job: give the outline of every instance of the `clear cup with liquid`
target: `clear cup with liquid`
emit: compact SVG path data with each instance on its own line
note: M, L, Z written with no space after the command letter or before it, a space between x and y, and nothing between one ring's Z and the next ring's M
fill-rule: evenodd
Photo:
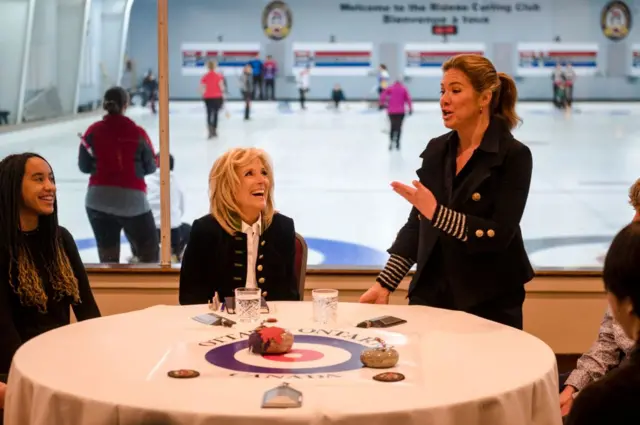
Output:
M313 307L313 319L316 323L327 324L335 324L337 320L338 297L339 293L337 289L315 289L312 291Z
M255 323L259 322L260 318L261 294L260 288L243 288L235 288L235 304L236 316L239 323Z

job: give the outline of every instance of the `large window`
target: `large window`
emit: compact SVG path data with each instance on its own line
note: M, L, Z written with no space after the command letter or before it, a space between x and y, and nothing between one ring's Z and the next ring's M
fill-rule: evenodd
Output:
M120 252L117 263L145 263L131 239L152 239L160 222L160 188L173 198L163 211L173 214L164 227L180 226L208 213L208 173L214 161L223 152L234 146L255 146L267 150L274 162L276 208L295 220L296 229L309 243L309 268L381 268L387 259L386 251L409 214L409 205L389 188L390 181L412 182L421 163L420 154L430 139L444 133L438 102L440 63L455 51L477 51L489 57L499 69L517 77L522 126L513 133L534 152L534 172L528 203L520 225L535 269L599 270L611 236L634 216L628 202L628 189L640 174L637 170L635 122L640 111L636 103L619 101L638 100L637 84L632 77L640 66L640 35L626 32L624 11L611 15L600 3L575 0L543 0L520 10L438 11L445 23L456 22L456 32L445 26L431 32L431 22L418 22L429 15L418 7L394 12L391 20L382 11L341 8L339 0L288 2L288 8L275 12L256 0L185 0L168 4L168 44L158 43L158 2L145 0L0 0L0 17L4 60L0 64L0 109L9 112L9 125L20 119L23 129L0 134L0 156L28 150L40 153L51 162L58 181L60 223L72 232L86 264L99 263L95 226L86 207L92 196L88 175L79 169L80 134L101 117L101 99L108 87L123 86L131 95L132 103L125 114L147 132L154 151L174 166L166 186L161 186L160 170L147 176L147 199L156 221L148 229L134 220L127 220L132 231L119 236ZM414 115L405 117L399 150L389 146L389 120L377 103L380 64L385 64L391 79L402 78L414 100ZM208 61L216 61L227 86L226 99L217 116L217 135L211 138L199 82ZM575 72L572 108L554 107L554 71L559 61L563 73ZM141 212L132 193L105 190L100 202L129 219ZM168 105L152 96L160 72L158 51L167 53L168 71ZM167 249L151 263L165 262L179 267L180 249ZM311 70L305 105L300 100L301 73L308 63ZM336 110L331 93L340 85L346 99ZM245 80L252 89L249 116L245 116ZM160 135L167 130L169 150L160 150ZM242 74L246 64L251 65L247 79ZM427 9L432 2L417 1ZM122 199L132 199L122 208Z

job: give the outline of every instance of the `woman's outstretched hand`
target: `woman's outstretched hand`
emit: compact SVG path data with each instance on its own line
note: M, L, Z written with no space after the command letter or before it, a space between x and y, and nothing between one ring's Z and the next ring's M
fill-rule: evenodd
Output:
M433 218L437 206L437 202L432 192L418 181L414 180L411 186L398 182L392 182L391 185L394 191L399 194L413 205L425 217L430 220Z

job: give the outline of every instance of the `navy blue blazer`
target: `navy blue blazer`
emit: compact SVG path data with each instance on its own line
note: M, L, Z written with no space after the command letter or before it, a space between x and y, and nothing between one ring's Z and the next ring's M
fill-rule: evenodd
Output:
M520 226L520 222L528 197L532 172L532 156L528 147L515 139L504 123L495 117L487 129L481 143L469 164L471 168L462 182L453 189L451 183L456 171L449 168L446 161L449 145L457 142L457 133L453 131L431 140L422 154L422 167L416 171L420 182L432 192L439 203L432 220L425 219L416 208L412 208L407 222L399 232L395 241L388 252L417 262L417 269L409 288L409 296L414 291L435 244L439 239L444 259L443 264L444 272L457 306L461 309L474 306L501 294L509 292L531 280L534 274L526 252Z
M247 267L247 234L240 232L230 236L212 215L208 214L194 221L190 236L190 240L183 257L180 276L179 301L180 305L197 304L205 304L212 299L216 291L222 297L234 296L235 288L244 287L246 283ZM291 300L299 300L299 290L294 270L295 258L295 232L293 219L276 212L270 226L262 231L259 241L255 273L258 287L267 292L266 301Z

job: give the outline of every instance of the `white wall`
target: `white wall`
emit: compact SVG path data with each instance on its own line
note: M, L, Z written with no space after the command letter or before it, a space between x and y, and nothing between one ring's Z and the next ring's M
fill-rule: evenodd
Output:
M83 44L85 36L85 7L88 0L58 0L57 27L57 85L64 115L75 113L76 92L79 82L80 61L82 56Z
M29 14L29 0L0 0L0 58L0 76L0 109L10 111L10 122L15 123L19 106L22 78L22 72L27 39L27 26Z
M103 0L91 0L91 9L87 28L82 67L79 84L79 103L82 105L95 102L99 100L101 96L100 89L100 81L101 77L100 66L101 51L100 51L102 32L102 18Z
M91 8L83 61L83 70L80 80L80 104L85 104L99 100L106 89L111 86L120 84L120 76L124 63L124 51L123 38L128 28L128 8L133 0L91 0Z
M51 87L56 85L57 77L57 53L56 49L57 43L57 0L36 0L34 5L33 26L31 37L31 43L27 73L27 78L26 95L28 99L33 92Z
M13 124L25 109L21 107L25 103L33 107L29 109L31 119L41 119L46 116L39 111L48 112L47 117L76 114L78 105L97 101L108 86L119 84L124 62L125 46L129 14L133 0L0 0L0 76L0 110L8 110ZM30 104L30 99L38 92L54 89L54 97L41 96Z

